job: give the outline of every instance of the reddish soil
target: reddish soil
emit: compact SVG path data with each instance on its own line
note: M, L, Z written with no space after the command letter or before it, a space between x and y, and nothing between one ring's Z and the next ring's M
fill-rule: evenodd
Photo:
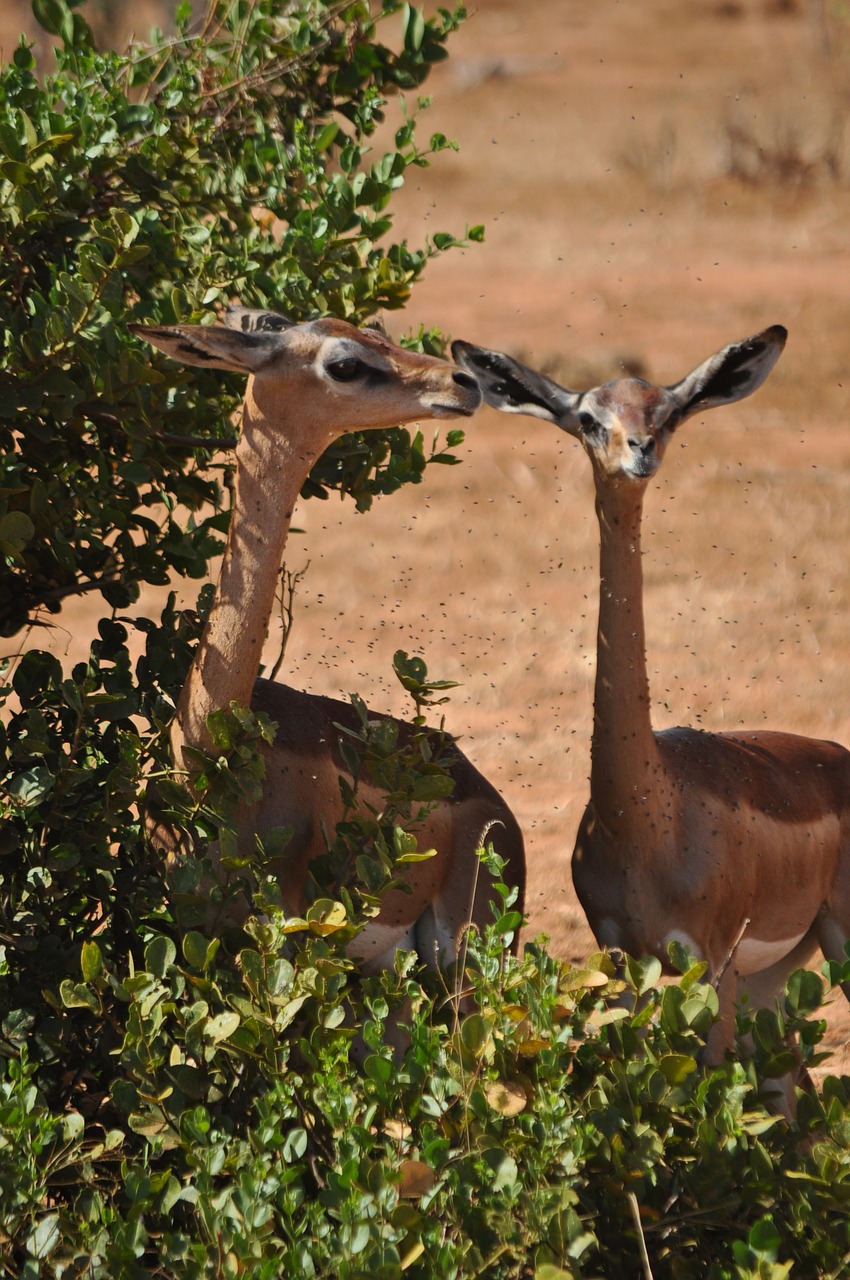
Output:
M424 135L439 129L460 142L399 195L396 233L419 245L425 236L483 222L487 241L434 261L404 316L387 318L394 332L434 324L459 337L511 351L578 388L635 367L671 383L719 347L778 321L790 328L789 347L766 386L742 405L692 420L672 447L647 502L645 549L648 654L657 726L772 727L850 742L846 625L850 607L850 452L844 384L850 328L850 149L845 138L847 29L830 27L815 3L691 1L489 0L471 15L427 87L435 102L423 119ZM530 875L528 938L546 932L553 952L579 960L594 944L572 889L568 859L587 790L597 591L597 539L589 468L576 443L544 423L482 411L470 425L461 468L433 468L422 486L381 501L363 518L348 505L306 503L288 557L292 570L308 564L286 661L288 680L336 696L356 689L378 709L408 711L390 672L398 647L423 655L433 676L460 681L445 716L473 759L505 792L526 832ZM54 642L60 651L86 645L91 614L68 608ZM844 1000L830 1011L830 1043L842 1053L850 1027Z

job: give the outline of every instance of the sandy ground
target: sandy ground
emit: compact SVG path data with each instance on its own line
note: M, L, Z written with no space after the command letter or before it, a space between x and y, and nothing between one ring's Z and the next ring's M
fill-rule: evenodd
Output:
M435 103L423 120L424 134L440 129L461 144L399 194L395 232L416 244L438 231L485 223L486 241L435 261L403 317L387 317L393 333L435 323L453 335L513 352L579 389L634 367L663 383L674 381L719 347L778 321L791 329L788 348L769 383L753 399L688 423L648 497L645 530L648 654L656 726L772 727L850 742L846 623L850 610L850 446L844 384L850 323L850 148L845 137L850 31L830 26L819 4L653 0L482 0L452 44L453 55L427 84ZM307 565L286 660L289 681L334 696L358 690L378 709L408 711L390 670L397 647L424 655L433 676L460 681L445 716L476 763L506 794L526 833L529 863L528 938L546 932L556 953L579 960L594 944L570 884L569 856L587 791L597 591L597 539L589 467L575 442L543 423L482 411L469 428L461 468L434 468L421 486L380 501L365 518L339 503L306 503L287 557L291 570ZM68 607L53 641L60 653L86 643L92 622L85 609ZM844 1001L831 1012L830 1044L841 1050L850 1032Z

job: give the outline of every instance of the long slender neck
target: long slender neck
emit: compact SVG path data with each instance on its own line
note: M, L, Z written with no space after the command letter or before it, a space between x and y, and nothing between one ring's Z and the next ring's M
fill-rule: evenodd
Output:
M235 486L230 526L214 601L197 650L179 699L170 737L176 767L187 767L181 752L184 744L212 751L212 742L206 722L210 712L236 704L250 706L275 598L281 564L295 504L307 474L330 437L315 445L320 434L304 423L289 424L263 407L253 379L248 388L236 458Z
M629 813L636 798L644 793L650 773L656 773L657 749L651 726L650 694L646 663L641 552L642 486L604 486L597 482L596 508L600 531L600 588L591 773L591 793L595 806L611 816Z

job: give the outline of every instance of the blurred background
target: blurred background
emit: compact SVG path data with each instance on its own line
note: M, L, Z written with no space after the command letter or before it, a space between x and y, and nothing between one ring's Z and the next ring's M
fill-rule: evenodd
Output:
M850 334L850 25L841 0L596 0L481 0L450 45L451 55L426 85L434 101L422 124L459 142L398 195L394 236L419 244L436 233L484 223L486 240L436 260L404 314L386 317L394 336L432 324L455 336L507 350L578 390L628 371L672 383L721 346L775 323L789 326L789 346L767 385L743 404L690 421L671 448L646 503L645 555L648 659L657 727L688 723L711 729L774 727L850 743L850 688L847 635L850 612L850 434L847 387ZM339 696L357 690L378 710L409 711L390 670L397 647L423 655L434 678L458 680L445 719L476 763L506 794L526 832L530 865L529 937L545 931L555 952L578 960L594 947L570 883L569 857L587 790L597 594L597 535L589 466L576 443L544 423L482 411L469 426L461 468L433 468L421 486L379 501L366 517L336 502L303 504L289 552L289 569L303 570L284 672L294 685ZM93 0L84 11L104 42L143 38L154 20L167 29L171 6L142 0L127 4ZM49 642L58 654L73 657L86 650L97 608L91 601L67 606ZM24 0L0 0L0 47L8 58L22 29L35 32ZM847 1040L845 1011L836 1009L833 1038ZM384 43L399 39L400 22L385 24ZM392 103L386 128L398 122L400 105Z
M172 0L85 0L83 12L101 47L123 49L131 38L145 40L154 24L166 32L174 29L174 16L176 5ZM6 61L23 33L35 43L37 52L44 66L49 70L50 62L44 58L49 46L49 41L33 17L31 0L0 0L0 48ZM194 0L193 8L200 13L204 9L203 0Z

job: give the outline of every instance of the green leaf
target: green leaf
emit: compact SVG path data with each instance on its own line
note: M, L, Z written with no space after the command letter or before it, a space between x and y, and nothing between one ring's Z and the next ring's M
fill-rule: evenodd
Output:
M60 0L32 0L32 10L36 20L42 28L52 35L58 36L62 34L64 24L69 15L67 5Z
M385 1084L393 1077L395 1069L391 1060L384 1055L371 1054L365 1060L363 1066L364 1072L369 1079L379 1084Z
M662 964L655 956L649 956L638 959L626 956L625 965L626 975L640 998L658 985L662 975Z
M484 1150L483 1157L492 1170L492 1179L489 1187L495 1192L511 1188L516 1184L519 1172L517 1162L507 1151L494 1147Z
M84 982L88 984L94 984L101 975L103 968L102 954L97 943L93 941L87 941L82 944L81 953L81 969Z
M216 939L211 941L197 931L191 930L184 935L182 942L183 957L191 967L204 973L212 961L220 945L220 940Z
M506 937L513 934L521 927L523 920L522 912L514 911L509 911L501 915L495 923L494 928L497 935L501 937Z
M15 49L13 56L14 65L20 69L26 71L32 71L35 66L35 59L29 46L23 43Z
M394 861L397 866L420 863L428 861L439 855L436 849L407 851L395 857Z
M53 790L55 780L45 765L36 765L15 775L7 785L7 791L12 800L24 808L33 808L46 799Z
M173 940L161 935L152 939L145 948L145 964L148 971L162 980L166 975L167 971L176 959L177 950Z
M27 1252L33 1257L39 1259L47 1259L59 1243L60 1236L59 1225L60 1220L58 1213L49 1213L39 1221L35 1229L26 1241Z
M334 122L330 122L321 128L313 140L313 145L317 153L322 153L328 150L335 141L339 133L339 126Z
M658 1066L668 1084L673 1085L678 1085L684 1082L687 1077L697 1069L696 1059L688 1055L676 1053L669 1053L661 1056L658 1061Z
M748 1241L749 1246L756 1258L763 1261L772 1262L777 1260L781 1242L780 1234L771 1218L766 1216L756 1222L749 1232Z
M292 1164L301 1160L306 1153L308 1145L308 1135L303 1128L298 1127L292 1129L287 1133L281 1149L281 1157L285 1163Z
M451 795L454 790L454 779L448 774L429 774L415 779L411 788L412 799L420 803L437 801Z
M464 1047L475 1057L482 1056L491 1041L493 1032L492 1021L488 1018L479 1013L473 1013L464 1019L461 1025L461 1037Z
M239 1026L241 1021L240 1015L234 1011L227 1011L208 1019L204 1027L204 1037L216 1043L226 1040L232 1036Z
M274 960L269 964L266 980L266 990L270 998L274 1000L280 1000L291 991L295 978L295 970L292 964L286 959L281 957Z
M787 982L785 1007L788 1014L806 1018L816 1013L822 1007L824 996L823 982L817 974L805 969L798 969L792 973Z
M425 22L424 15L413 6L408 3L403 8L403 18L404 48L411 53L417 53L421 48L425 31Z
M25 513L18 511L11 511L0 517L0 553L6 554L22 563L19 553L30 543L35 535L35 527L31 519Z
M60 997L64 1006L68 1008L84 1008L95 1014L100 1012L100 1003L95 993L87 985L74 983L68 979L64 979L60 985Z

